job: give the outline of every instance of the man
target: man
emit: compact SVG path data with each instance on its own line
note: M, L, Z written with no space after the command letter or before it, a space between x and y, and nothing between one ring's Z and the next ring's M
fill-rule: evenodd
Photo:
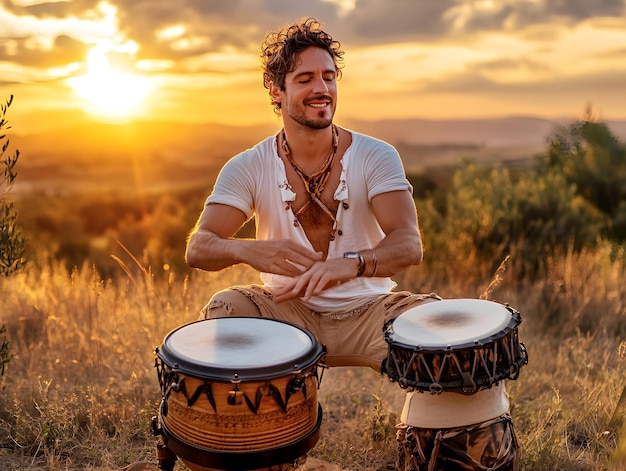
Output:
M382 333L385 322L418 305L440 299L437 295L392 291L395 285L390 276L421 263L424 254L412 192L397 151L390 145L374 138L338 127L333 122L337 101L337 82L341 74L343 52L339 43L321 29L317 19L308 19L268 35L262 49L264 82L275 110L282 118L283 130L233 158L223 167L196 226L189 237L186 258L190 267L213 271L244 263L259 271L264 285L231 287L215 294L204 309L203 316L213 318L228 316L260 316L293 322L309 330L327 349L325 360L329 366L368 366L379 372L389 350ZM255 240L234 237L244 223L254 216L257 229ZM420 416L420 397L411 399L412 416ZM402 447L411 431L401 427ZM437 406L429 400L429 405L436 416Z

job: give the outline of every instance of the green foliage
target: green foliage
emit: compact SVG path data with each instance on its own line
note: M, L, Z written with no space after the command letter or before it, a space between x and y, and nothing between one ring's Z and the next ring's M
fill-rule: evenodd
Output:
M467 268L492 273L503 259L511 255L516 278L545 275L548 262L552 257L595 247L603 240L620 244L626 241L626 146L615 137L605 124L588 121L578 121L555 132L545 155L539 156L535 167L528 169L496 168L464 161L456 171L449 187L423 193L418 205L427 249L439 256L434 260L425 259L437 268L441 260L467 260ZM464 276L458 265L450 276Z
M21 268L24 262L23 256L24 250L24 239L16 226L17 214L12 203L2 197L0 201L0 275L8 276ZM19 150L12 155L4 156L9 146L10 142L5 134L0 134L0 163L3 167L2 176L0 183L0 195L4 194L10 190L16 177L15 167L19 158ZM0 376L4 375L5 365L13 358L8 349L9 343L5 337L0 345ZM13 95L0 107L0 133L7 127L6 113L12 102ZM0 334L4 334L6 330L4 324L0 328Z
M575 187L567 182L563 176L555 173L514 172L509 169L497 169L466 162L454 175L451 188L447 189L446 203L437 208L429 204L420 205L424 231L430 250L442 255L445 260L472 259L485 264L485 268L491 274L503 259L512 254L516 257L517 277L545 273L547 260L555 253L564 253L572 246L575 250L595 246L604 224L604 219L598 210L581 196L576 194Z
M0 275L8 275L13 273L23 265L24 239L16 226L17 215L13 203L2 197L0 200ZM8 149L10 141L5 134L0 134L0 164L4 167L2 173L2 178L0 181L0 196L9 191L13 184L16 174L15 167L19 158L19 151L17 150L11 155L4 157L4 155ZM0 106L0 133L4 129L8 128L5 116L12 102L13 95L4 104Z
M17 214L12 203L3 199L0 202L0 274L5 275L9 275L20 269L24 263L23 255L24 251L25 241L20 231L17 227Z
M4 336L0 345L0 376L4 375L5 365L11 360L13 356L9 350L9 341ZM0 335L6 334L6 326L2 325L0 328Z
M552 138L546 155L539 163L540 171L562 175L568 183L574 185L577 194L594 206L607 217L607 236L611 239L620 242L626 241L626 145L618 140L612 133L606 124L587 120L575 122L557 131Z

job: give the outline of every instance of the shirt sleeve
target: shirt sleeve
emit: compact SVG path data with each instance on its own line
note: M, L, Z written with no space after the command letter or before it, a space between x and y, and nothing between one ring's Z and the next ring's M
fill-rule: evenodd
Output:
M393 191L405 190L414 191L406 176L405 170L399 154L393 146L384 142L373 139L373 144L366 160L366 178L368 182L368 199L370 200L380 194Z
M223 167L218 175L217 179L212 192L206 200L205 205L218 203L231 206L242 211L248 219L253 215L254 209L253 199L255 188L255 180L253 177L253 160L254 156L251 151L246 151L230 159Z

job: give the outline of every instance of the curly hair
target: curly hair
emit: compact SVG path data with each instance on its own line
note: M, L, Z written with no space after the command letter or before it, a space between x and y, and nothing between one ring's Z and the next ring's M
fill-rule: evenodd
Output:
M344 52L340 48L340 43L332 38L331 35L322 30L319 21L314 18L309 18L301 22L285 26L281 30L267 34L261 48L261 53L264 87L269 90L271 82L280 89L284 91L285 78L286 74L294 70L296 66L296 55L310 47L316 47L326 50L333 60L338 78L340 78ZM269 97L276 113L280 114L280 104Z

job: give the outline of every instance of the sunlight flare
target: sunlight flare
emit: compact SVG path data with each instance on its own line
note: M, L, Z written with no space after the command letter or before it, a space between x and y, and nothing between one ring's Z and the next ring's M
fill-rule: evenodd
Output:
M147 96L149 89L146 79L138 75L117 70L112 67L106 54L108 51L100 47L95 47L90 50L87 59L87 73L81 76L68 79L69 84L81 97L85 98L93 105L95 113L114 117L126 117L135 113L139 105Z

